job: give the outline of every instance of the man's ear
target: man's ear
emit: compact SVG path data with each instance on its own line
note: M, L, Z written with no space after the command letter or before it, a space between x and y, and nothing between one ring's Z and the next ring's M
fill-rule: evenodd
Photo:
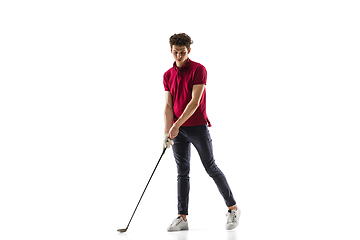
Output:
M191 49L190 47L188 50L188 55L190 53Z

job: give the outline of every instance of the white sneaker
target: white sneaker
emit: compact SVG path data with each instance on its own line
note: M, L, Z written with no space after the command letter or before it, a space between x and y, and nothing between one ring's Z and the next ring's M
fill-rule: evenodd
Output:
M233 210L228 210L227 217L226 229L229 230L231 230L237 227L239 223L239 220L241 212L240 209L235 210L237 211Z
M184 220L181 216L178 216L177 218L173 220L173 222L167 229L167 231L172 232L170 231L175 231L188 230L188 222Z

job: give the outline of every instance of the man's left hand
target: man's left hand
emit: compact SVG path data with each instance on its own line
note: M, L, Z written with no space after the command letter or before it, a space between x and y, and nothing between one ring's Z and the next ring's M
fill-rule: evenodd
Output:
M179 132L179 128L178 128L174 125L170 128L169 132L169 136L171 140L172 139L175 138L178 134Z

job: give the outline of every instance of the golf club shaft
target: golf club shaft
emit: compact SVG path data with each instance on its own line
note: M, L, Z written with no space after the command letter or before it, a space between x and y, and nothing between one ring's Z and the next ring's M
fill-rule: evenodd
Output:
M143 196L149 184L151 179L154 174L156 169L160 162L160 161L166 150L166 147L164 148L159 160L158 161L155 167L147 184L144 190L138 203L136 207L128 224L126 228L127 230L133 217L136 211Z

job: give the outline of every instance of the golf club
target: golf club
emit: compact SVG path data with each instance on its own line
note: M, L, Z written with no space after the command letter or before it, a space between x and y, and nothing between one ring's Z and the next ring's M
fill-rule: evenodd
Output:
M119 229L117 230L118 232L123 233L127 231L131 221L136 211L143 196L147 188L154 173L158 165L159 165L160 161L166 150L166 147L164 147L163 151L160 157L160 158L157 163L154 170L153 171L149 180L145 188L137 205L127 226L126 229Z

